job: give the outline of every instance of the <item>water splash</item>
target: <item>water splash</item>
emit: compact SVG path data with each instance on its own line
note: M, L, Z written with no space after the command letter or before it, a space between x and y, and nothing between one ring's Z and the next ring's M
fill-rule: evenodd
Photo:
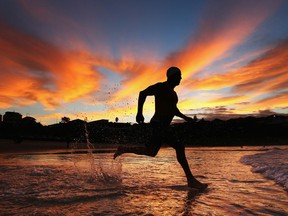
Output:
M122 180L122 166L121 161L117 161L113 160L111 155L111 161L107 162L103 162L102 154L94 154L92 150L95 150L95 146L90 141L89 136L89 132L88 127L87 120L85 117L84 126L85 137L87 152L87 154L82 155L78 155L73 159L74 165L79 175L86 177L88 182L101 182L106 184L113 183L120 183Z

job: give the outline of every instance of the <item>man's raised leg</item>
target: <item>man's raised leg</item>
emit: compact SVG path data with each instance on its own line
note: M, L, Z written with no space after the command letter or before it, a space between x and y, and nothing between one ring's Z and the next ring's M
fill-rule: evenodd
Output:
M115 159L119 156L125 153L133 153L139 155L147 155L147 151L146 147L134 147L122 146L120 145L114 154L114 159Z
M114 154L114 159L115 159L119 156L125 153L133 153L139 155L144 155L152 157L155 157L157 154L159 150L159 149L154 150L154 149L152 150L148 148L147 147L147 146L142 147L138 147L134 146L135 147L122 146L120 145Z

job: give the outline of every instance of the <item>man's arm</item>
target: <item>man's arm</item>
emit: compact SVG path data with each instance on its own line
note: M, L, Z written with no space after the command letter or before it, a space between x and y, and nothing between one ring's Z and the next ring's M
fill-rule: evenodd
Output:
M179 117L185 120L185 121L192 122L193 120L193 118L187 116L180 112L181 111L177 108L175 115L178 117Z
M144 121L143 110L143 106L145 102L147 95L146 93L145 95L145 89L144 91L140 91L138 99L138 109L136 117L136 122L139 123L143 123Z
M140 91L138 99L138 108L136 118L136 122L139 123L144 123L143 108L145 101L147 96L151 95L155 95L156 91L157 93L158 84L157 84L150 86L142 91Z

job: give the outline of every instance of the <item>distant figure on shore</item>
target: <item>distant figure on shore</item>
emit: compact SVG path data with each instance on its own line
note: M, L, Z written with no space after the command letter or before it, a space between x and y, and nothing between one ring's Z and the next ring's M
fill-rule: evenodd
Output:
M119 146L117 150L114 155L114 159L123 154L124 153L134 153L140 155L145 155L155 157L160 149L162 141L165 141L173 147L176 151L177 159L184 171L186 175L188 186L192 188L201 189L205 189L207 185L200 182L193 176L189 167L185 154L185 146L177 139L176 135L170 126L170 124L174 116L177 116L192 123L193 119L181 113L177 107L178 98L174 88L179 85L182 78L180 69L176 67L170 67L167 71L167 81L164 82L160 82L150 86L144 90L140 92L138 100L138 112L136 117L136 121L140 124L144 122L143 111L143 106L147 96L155 96L155 112L150 122L153 129L152 138L145 146L141 147L137 147Z

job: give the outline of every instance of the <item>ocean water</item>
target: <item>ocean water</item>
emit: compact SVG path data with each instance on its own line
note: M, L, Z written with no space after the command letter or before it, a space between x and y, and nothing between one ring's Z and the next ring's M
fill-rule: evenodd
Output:
M158 215L278 215L288 215L287 172L287 152L288 147L272 148L268 150L261 147L252 147L234 148L186 148L187 157L193 174L201 181L209 184L209 188L202 192L187 188L184 174L176 160L174 150L170 148L162 148L157 156L153 158L128 154L113 160L113 152L100 153L94 154L89 153L79 154L75 152L47 152L28 154L0 154L0 215L7 215Z
M249 155L242 157L240 161L245 164L250 165L253 167L251 172L259 173L263 174L266 178L274 180L277 184L281 185L287 192L288 190L288 149L274 148L264 153L258 153L254 155Z

